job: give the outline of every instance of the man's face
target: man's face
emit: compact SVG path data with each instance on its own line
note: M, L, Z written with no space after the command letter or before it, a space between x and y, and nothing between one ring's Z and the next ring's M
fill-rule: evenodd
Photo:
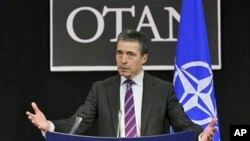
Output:
M139 42L135 41L126 41L120 40L117 45L116 56L116 61L118 69L118 71L120 74L120 75L125 77L128 79L132 79L142 71L142 67L144 63L146 63L148 55L146 54L145 53L142 57L140 50L140 46Z

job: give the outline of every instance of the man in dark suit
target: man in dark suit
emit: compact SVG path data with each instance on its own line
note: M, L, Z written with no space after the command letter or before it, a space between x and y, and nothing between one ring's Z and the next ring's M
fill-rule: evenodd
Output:
M75 120L76 116L83 114L85 118L83 122L77 131L78 133L82 133L90 126L91 126L94 119L98 117L99 123L99 136L111 136L132 137L161 134L169 132L169 126L171 125L176 132L183 131L193 130L201 141L206 141L211 140L215 131L215 125L216 119L213 119L209 125L204 130L198 125L193 123L186 115L181 105L175 95L173 85L170 83L157 78L143 71L143 64L147 63L148 55L148 40L142 33L132 30L124 30L118 37L116 53L116 61L119 75L114 76L94 83L85 102L76 112L71 118L54 121L48 121L42 112L38 108L36 104L31 103L35 113L27 112L28 117L33 124L43 131L48 131L69 132Z

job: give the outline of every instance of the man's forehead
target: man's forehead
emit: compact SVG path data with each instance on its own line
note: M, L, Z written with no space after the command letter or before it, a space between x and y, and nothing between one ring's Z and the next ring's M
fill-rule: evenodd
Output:
M140 51L140 45L138 41L119 41L117 45L117 50L132 51Z

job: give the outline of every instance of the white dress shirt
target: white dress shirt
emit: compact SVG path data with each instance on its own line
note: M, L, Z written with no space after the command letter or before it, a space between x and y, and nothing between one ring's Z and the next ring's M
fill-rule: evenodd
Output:
M131 80L133 80L135 84L132 85L133 96L134 100L135 115L136 119L137 135L138 138L141 134L141 117L142 101L143 87L143 83L144 71L143 71L138 74L140 75L138 75ZM125 113L124 104L125 100L125 96L127 88L125 83L123 82L127 80L125 77L121 76L120 89L120 107L121 115L119 121L120 119L120 125L118 125L120 130L119 133L121 134L118 136L123 137L125 137L125 116L124 118Z

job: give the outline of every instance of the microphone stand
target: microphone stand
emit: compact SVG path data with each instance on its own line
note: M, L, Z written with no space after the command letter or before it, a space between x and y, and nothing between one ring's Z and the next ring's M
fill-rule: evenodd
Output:
M76 132L76 131L80 125L82 121L86 119L86 117L82 112L80 115L76 117L75 121L69 133L70 134L75 134Z
M117 137L120 137L120 126L121 122L120 124L121 120L122 112L123 111L119 110L118 115L118 122L117 133Z

